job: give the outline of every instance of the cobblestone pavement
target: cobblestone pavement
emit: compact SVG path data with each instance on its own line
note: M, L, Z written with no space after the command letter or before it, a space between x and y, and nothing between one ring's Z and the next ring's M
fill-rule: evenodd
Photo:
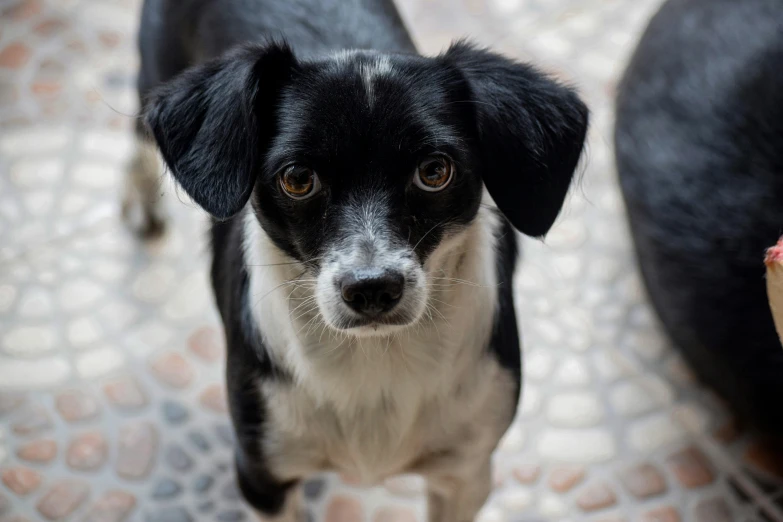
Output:
M136 0L0 0L0 465L0 521L181 522L196 520L238 521L251 519L233 487L231 439L221 378L223 346L206 284L206 253L202 215L169 185L164 186L174 223L163 241L139 245L119 221L119 190L130 147L135 100L133 76L137 61L133 40L139 8ZM482 522L562 521L727 522L783 521L783 456L774 455L762 439L736 425L719 400L696 384L687 368L661 335L644 297L632 258L611 160L611 99L618 74L656 0L400 0L401 7L424 52L438 52L453 38L466 34L516 57L531 59L581 88L593 111L593 125L583 181L546 244L527 241L518 290L525 345L524 398L518 418L497 452L496 490L482 516ZM402 477L372 491L360 490L329 476L310 481L304 490L314 522L421 522L424 511L420 480Z

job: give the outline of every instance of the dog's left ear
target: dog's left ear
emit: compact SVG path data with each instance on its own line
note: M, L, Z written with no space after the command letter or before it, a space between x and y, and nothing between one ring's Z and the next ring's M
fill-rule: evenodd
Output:
M532 237L543 237L552 226L563 204L583 148L588 122L588 109L573 90L559 84L528 65L521 64L463 42L451 46L442 58L461 72L467 82L476 119L484 184L498 206L516 229Z
M237 48L214 60L190 68L157 89L145 103L145 123L152 133L173 176L194 201L219 220L229 218L241 210L247 202L254 187L270 139L275 127L276 108L282 87L290 78L297 61L286 44L269 44L264 46L252 45Z

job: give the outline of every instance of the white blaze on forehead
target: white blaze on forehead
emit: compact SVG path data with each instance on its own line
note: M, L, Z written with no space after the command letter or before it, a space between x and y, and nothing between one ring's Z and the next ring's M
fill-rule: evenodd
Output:
M393 68L389 57L373 55L366 51L358 50L343 50L336 53L332 56L333 62L337 66L338 70L349 66L357 60L359 61L359 72L367 93L368 103L371 107L374 102L374 82L378 77L388 75L392 73Z
M368 63L361 64L360 69L360 73L367 93L368 103L371 107L374 103L374 83L376 78L390 74L392 70L392 66L388 57L380 56L373 59Z

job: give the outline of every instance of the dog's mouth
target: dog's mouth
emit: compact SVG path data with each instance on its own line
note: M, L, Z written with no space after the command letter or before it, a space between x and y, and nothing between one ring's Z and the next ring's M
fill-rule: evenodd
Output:
M365 329L378 331L387 327L402 327L411 325L414 321L405 314L394 314L389 316L373 317L364 317L350 318L337 325L338 328L345 330Z
M390 336L411 326L416 321L409 317L398 316L371 318L349 318L331 326L340 332L361 338Z

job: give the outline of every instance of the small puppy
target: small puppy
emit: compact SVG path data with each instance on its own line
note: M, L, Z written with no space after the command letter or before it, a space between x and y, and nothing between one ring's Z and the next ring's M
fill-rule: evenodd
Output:
M576 94L529 67L461 42L434 58L418 56L393 4L387 0L148 0L144 7L141 34L142 68L139 82L145 122L178 184L214 218L212 281L228 344L227 381L231 412L237 437L236 466L242 493L265 520L294 521L299 515L295 486L308 475L330 469L371 485L401 472L421 473L429 480L429 519L434 522L470 522L491 492L490 456L514 415L520 389L520 351L511 285L517 253L514 228L538 238L552 226L566 195L586 137L588 111ZM146 186L159 175L149 168L150 147L140 131L139 152L130 180L147 216L147 232L161 228L161 216ZM288 43L262 42L282 34Z
M669 0L651 21L632 59L619 90L615 139L618 170L639 260L650 297L668 332L699 375L733 404L738 413L783 436L783 354L766 298L764 252L776 243L783 230L783 11L779 0Z

